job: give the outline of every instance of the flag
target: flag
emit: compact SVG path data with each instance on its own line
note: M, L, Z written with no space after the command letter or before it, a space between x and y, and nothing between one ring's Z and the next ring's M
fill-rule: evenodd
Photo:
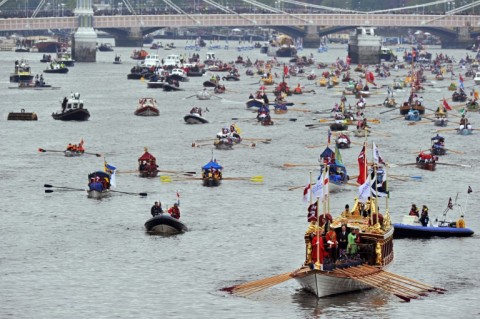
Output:
M338 165L342 165L342 166L344 165L343 162L341 154L337 145L336 144L335 151L335 164Z
M445 98L443 98L443 103L444 107L448 110L452 110L452 109L447 102Z
M472 189L469 185L467 192L467 194L470 194L472 191Z
M329 178L328 173L326 174L322 173L315 184L312 188L312 192L314 197L317 198L323 198L325 194L326 196L328 193L328 186Z
M330 129L328 129L328 135L327 144L330 144L331 142L331 136L332 134Z
M364 145L358 157L359 171L359 175L357 179L357 183L361 185L364 184L367 176L366 171L366 162L365 145Z
M304 188L303 195L303 202L305 202L305 203L309 201L310 197L310 191L311 185L310 183Z
M449 209L453 209L453 205L451 197L450 196L449 201L447 206Z
M288 75L289 71L288 66L286 65L284 65L283 71L284 75Z
M387 197L388 195L388 191L384 188L383 184L386 180L386 175L387 174L382 171L376 171L374 170L371 174L371 195L374 197ZM377 172L381 172L383 176L379 176Z
M363 203L364 203L367 201L371 194L371 185L370 176L368 176L368 177L363 184L359 186L359 195L358 200Z
M177 189L176 193L177 203L179 207L180 205L180 195Z
M373 159L375 164L377 164L382 163L380 164L385 164L385 163L381 156L380 156L378 148L374 142L373 144Z
M105 159L104 161L104 171L109 174L110 174L110 185L114 187L116 187L116 178L115 173L116 167L115 167L112 165L107 163Z

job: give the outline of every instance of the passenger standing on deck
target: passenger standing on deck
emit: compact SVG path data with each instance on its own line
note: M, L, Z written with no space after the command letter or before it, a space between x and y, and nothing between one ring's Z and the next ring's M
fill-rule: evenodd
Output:
M161 202L155 202L154 206L152 206L151 211L152 216L155 217L155 216L163 214L163 210L161 206Z
M421 213L420 221L424 227L428 226L429 221L428 212L428 207L425 205L423 205Z
M339 253L339 257L344 256L346 252L348 243L348 235L347 228L345 224L344 223L341 227L341 230L339 234L338 235L338 243Z
M359 241L359 230L360 229L356 228L348 235L347 254L355 254L358 252L358 248L357 244Z

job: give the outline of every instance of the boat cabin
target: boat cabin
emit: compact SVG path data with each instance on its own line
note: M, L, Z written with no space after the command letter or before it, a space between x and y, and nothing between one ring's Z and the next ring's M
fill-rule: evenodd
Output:
M158 67L161 65L161 64L159 56L156 54L150 54L145 58L144 63L144 65L147 67L153 67L151 66Z
M180 69L176 68L178 69L174 69L171 71L171 75L177 75L183 77L187 77L187 73L182 69Z
M165 66L180 66L182 63L179 55L172 54L165 57L163 64Z
M83 105L83 100L80 100L80 93L76 92L77 93L72 93L70 97L67 101L66 106L66 110L77 109L83 109L84 103Z
M210 51L211 52L207 52L206 55L206 60L216 60L215 53Z

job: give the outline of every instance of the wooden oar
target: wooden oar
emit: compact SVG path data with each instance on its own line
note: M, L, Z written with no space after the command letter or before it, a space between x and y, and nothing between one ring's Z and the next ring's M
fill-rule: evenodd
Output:
M229 287L222 288L221 290L234 294L243 296L247 296L251 294L279 284L289 280L294 277L294 272L288 272L283 274L282 274L250 282Z
M54 150L48 150L40 148L37 150L40 152L54 152L63 153L66 151ZM103 156L101 154L88 152L83 152L83 154L91 155L95 155L95 156L99 157Z
M168 170L164 170L158 169L159 172L169 173L176 174L184 174L193 175L197 173L194 171L180 171Z
M198 94L196 94L189 96L182 99L188 99L197 95Z
M434 131L437 132L442 132L451 131L455 131L458 129L454 128L448 128L446 129L438 129Z
M409 296L402 293L395 289L392 289L385 285L380 284L377 282L369 278L366 278L367 276L362 277L358 275L353 274L350 272L350 268L344 269L338 269L334 270L345 275L349 277L353 280L359 281L369 286L374 287L396 296L407 302L411 301Z
M114 190L110 189L110 192L120 193L122 194L133 195L137 196L146 197L147 195L147 193L145 192L138 193L128 192Z
M383 111L378 114L382 114L396 110L398 108L394 108L384 111Z
M251 177L224 177L223 180L248 180L252 182L256 182L260 183L263 182L263 176L253 176Z
M48 184L44 184L44 187L47 188L55 188L71 190L81 191L85 191L85 189L76 188L60 186L56 186Z
M411 126L419 124L431 124L431 122L425 121L419 121L415 122L409 122L408 125Z
M463 155L463 154L467 154L465 152L459 151L454 150L449 148L446 148L444 149L450 152Z
M292 191L297 189L305 187L305 185L299 185L301 186L296 186L288 188L288 191Z
M436 164L441 165L450 166L461 167L470 168L473 166L471 165L460 164L448 163L436 162Z
M196 144L194 141L191 146L194 147L210 146L214 144L211 143L197 144Z
M315 166L316 167L320 165L321 164L299 164L289 163L285 163L284 162L283 167L300 167L304 166L307 167L311 167Z
M393 120L403 118L406 116L404 115L399 115L401 116L394 117L389 120Z
M64 189L62 190L57 190L60 191L87 191L83 189ZM53 193L54 191L55 190L49 189L45 189L45 193Z

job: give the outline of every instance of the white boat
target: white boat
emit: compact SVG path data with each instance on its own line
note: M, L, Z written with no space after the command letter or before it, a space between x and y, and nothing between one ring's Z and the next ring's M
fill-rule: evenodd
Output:
M147 68L154 67L159 67L161 66L161 62L159 56L155 54L148 54L143 63L145 67L149 67Z
M474 81L476 85L479 85L480 83L480 72L476 72L475 74Z
M171 55L166 56L163 62L163 66L172 67L177 67L181 66L181 61L180 56L175 54L171 54Z
M203 100L210 100L212 95L205 89L204 90L197 92L196 97L198 98L196 99Z

